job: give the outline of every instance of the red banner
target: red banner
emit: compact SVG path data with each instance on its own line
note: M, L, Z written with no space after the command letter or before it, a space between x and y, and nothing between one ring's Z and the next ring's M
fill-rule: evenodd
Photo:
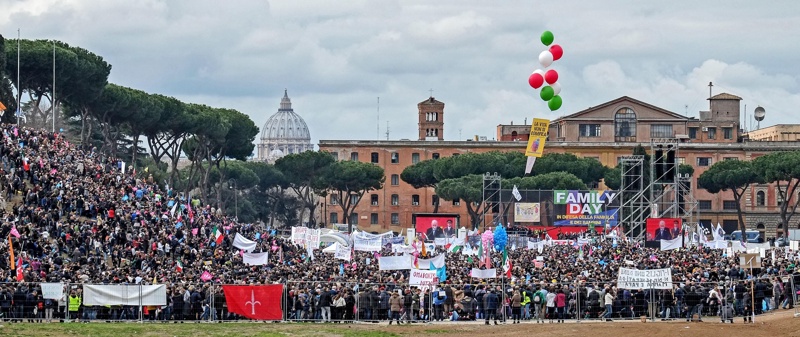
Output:
M283 315L281 303L283 291L283 285L254 285L250 286L240 285L223 285L223 289L229 311L251 319L260 320L283 320Z

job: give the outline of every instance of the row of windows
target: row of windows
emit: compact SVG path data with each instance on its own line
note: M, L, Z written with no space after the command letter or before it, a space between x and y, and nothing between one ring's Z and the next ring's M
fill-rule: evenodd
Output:
M650 138L670 138L674 137L673 124L652 124L650 127ZM621 120L616 125L616 137L634 137L636 133L635 129L631 129L632 122L635 128L635 121L631 122L626 120ZM579 124L579 137L601 137L601 124ZM727 127L722 128L723 134L723 138L727 140L733 139L733 128ZM688 127L688 135L690 139L697 139L699 127ZM715 139L717 133L716 127L707 127L708 139Z
M399 213L390 213L390 223L393 225L400 225L400 218ZM350 219L349 223L353 225L359 225L359 213L351 213ZM370 213L370 224L375 225L379 224L379 213ZM339 213L335 212L331 212L329 215L330 223L339 223ZM416 215L412 215L412 224L415 224L416 220Z
M399 153L395 152L390 153L391 164L398 164L400 159L399 158ZM379 163L379 152L371 152L370 157L370 163ZM412 153L411 158L412 164L417 164L420 160L420 153ZM350 157L350 161L359 161L359 152L351 152ZM439 159L441 154L437 153L432 153L431 158L434 159ZM335 159L338 160L338 153L334 152L333 154ZM453 156L458 155L457 153Z
M765 191L757 191L755 201L755 206L766 206L766 196ZM712 210L712 200L698 200L698 206L700 210ZM723 200L723 210L736 210L736 201L732 200ZM783 198L778 194L777 206L780 206L783 202Z
M713 165L713 157L697 157L696 159L695 166L704 167ZM678 157L678 164L686 164L686 158L682 157ZM738 160L738 157L724 157L723 160ZM618 157L618 165L621 161L622 157ZM585 157L588 158L596 158L599 162L599 157Z
M379 206L379 195L375 194L370 194L370 206ZM390 198L391 198L391 205L395 206L399 205L399 194L392 194ZM412 200L411 204L414 206L418 206L420 203L420 196L415 194L416 195L412 195ZM437 195L433 195L431 201L431 205L434 206L438 205L440 203L440 199ZM330 204L335 205L339 204L338 197L337 195L330 195ZM359 195L350 195L351 200L350 201L351 205L359 202ZM452 201L452 206L460 206L460 199L456 199Z

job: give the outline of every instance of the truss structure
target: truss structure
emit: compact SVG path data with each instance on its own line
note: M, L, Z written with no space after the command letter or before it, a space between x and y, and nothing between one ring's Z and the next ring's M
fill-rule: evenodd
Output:
M647 191L645 184L645 156L641 155L620 156L621 179L620 190L620 207L618 211L618 225L621 225L625 236L637 240L642 240L646 232L646 221L649 215L649 204Z
M651 160L650 171L651 181L649 191L650 189L651 215L655 218L679 218L678 191L679 180L678 177L678 139L672 138L655 138L651 140L651 152L653 156ZM667 165L672 165L673 169L658 170L656 166L668 161L672 161ZM667 156L670 151L674 152L672 156ZM656 158L660 152L663 158Z
M501 192L502 186L501 181L501 177L497 172L489 174L488 172L483 175L483 185L482 194L483 201L481 213L481 219L484 231L487 227L486 224L487 214L491 213L494 214L496 210L501 203ZM497 217L494 215L493 219Z

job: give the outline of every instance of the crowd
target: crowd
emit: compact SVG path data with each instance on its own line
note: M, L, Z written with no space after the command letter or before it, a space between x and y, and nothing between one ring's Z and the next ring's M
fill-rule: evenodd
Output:
M0 216L0 307L3 318L16 317L33 309L41 319L68 314L89 319L123 319L137 315L130 307L85 307L70 300L80 297L80 287L71 287L62 303L43 300L37 282L125 284L168 284L168 306L145 311L150 319L181 319L236 318L226 313L218 284L285 284L284 311L289 319L348 320L353 319L398 320L487 319L519 319L557 320L587 317L631 317L656 310L664 317L684 317L687 311L713 315L730 304L740 316L755 303L755 311L794 305L791 277L799 272L797 252L777 251L774 261L770 255L763 260L763 267L753 270L740 268L736 254L726 255L725 250L691 249L661 251L624 241L596 241L579 251L571 246L552 246L541 252L520 247L508 252L513 266L510 279L479 280L470 277L471 268L479 267L478 258L458 253L446 253L447 279L436 289L420 289L408 286L409 271L380 271L375 254L392 255L390 247L378 253L356 251L350 264L317 250L312 258L306 248L297 246L261 223L239 223L205 201L191 197L153 180L152 176L94 150L75 147L62 134L3 124L0 145ZM671 268L675 287L667 291L615 289L619 267L642 269ZM232 242L236 232L257 242L256 252L270 251L268 265L247 266ZM742 295L752 286L758 295L754 302ZM501 269L501 252L492 253L493 265ZM442 246L430 254L445 254ZM224 235L217 244L217 229ZM204 271L211 279L200 280ZM743 282L754 277L759 282Z

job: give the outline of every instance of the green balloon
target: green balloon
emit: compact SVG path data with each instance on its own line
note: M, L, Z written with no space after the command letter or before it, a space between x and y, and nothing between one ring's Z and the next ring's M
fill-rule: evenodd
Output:
M544 31L541 36L541 41L545 46L549 46L554 40L554 36L552 32L548 31Z
M559 95L555 95L549 100L548 105L551 111L554 111L559 109L562 105L562 99Z
M547 101L551 100L553 97L555 93L554 94L554 89L550 86L547 86L543 87L540 93L540 96L542 100Z

